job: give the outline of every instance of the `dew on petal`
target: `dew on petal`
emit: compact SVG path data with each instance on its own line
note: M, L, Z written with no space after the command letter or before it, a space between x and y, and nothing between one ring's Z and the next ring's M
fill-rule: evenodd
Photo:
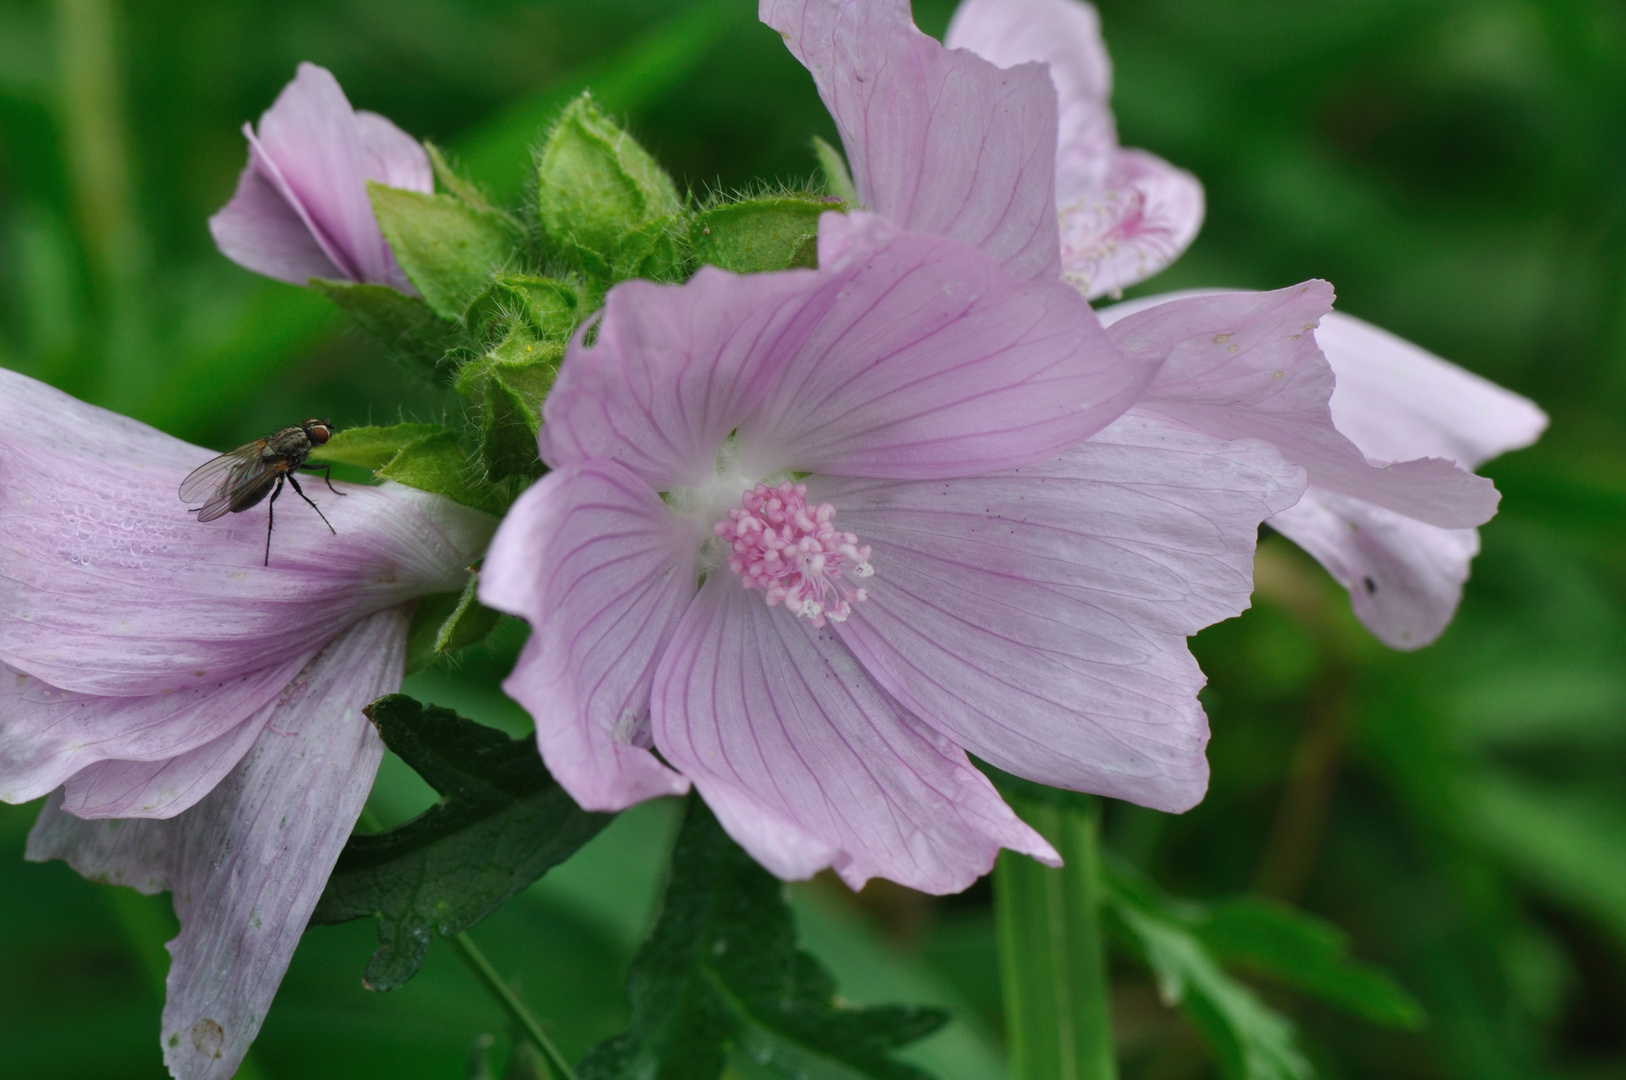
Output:
M830 503L808 506L806 485L784 482L773 488L759 483L744 494L741 506L729 509L727 519L715 523L712 533L731 545L726 563L747 588L764 590L767 606L783 605L793 614L809 618L815 627L823 628L827 621L843 622L850 616L852 604L868 598L864 588L850 588L842 582L847 572L857 579L872 576L869 545L860 545L855 534L839 531L833 524L835 509Z

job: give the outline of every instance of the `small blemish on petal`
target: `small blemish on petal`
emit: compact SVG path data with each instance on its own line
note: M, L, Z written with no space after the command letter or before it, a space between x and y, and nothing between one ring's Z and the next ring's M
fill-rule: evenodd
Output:
M220 1059L225 1037L224 1030L218 1022L212 1019L205 1018L194 1025L190 1034L194 1046L198 1052L212 1058Z

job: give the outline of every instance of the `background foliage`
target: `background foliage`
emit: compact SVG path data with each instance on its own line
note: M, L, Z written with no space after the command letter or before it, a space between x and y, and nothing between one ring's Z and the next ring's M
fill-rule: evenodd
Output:
M1488 467L1505 496L1456 624L1439 644L1411 656L1386 652L1355 626L1341 593L1291 545L1265 538L1255 610L1198 638L1213 726L1211 795L1178 819L1114 803L1105 810L1107 855L1179 895L1212 900L1252 890L1300 903L1348 931L1354 955L1390 967L1427 1009L1427 1026L1400 1032L1266 993L1294 1015L1314 1063L1331 1077L1620 1077L1626 1057L1626 423L1626 9L1606 0L1103 0L1122 137L1196 171L1208 187L1209 221L1191 253L1141 292L1211 284L1269 288L1320 275L1338 285L1341 309L1370 319L1536 399L1555 419L1541 444ZM331 67L354 101L445 147L497 196L521 190L530 142L560 105L586 85L694 192L811 175L810 134L835 137L807 77L744 0L251 0L0 0L0 362L194 440L221 448L310 414L349 424L437 420L453 403L408 377L318 295L252 276L215 253L204 222L228 197L245 156L237 125L260 114L303 58ZM62 865L28 866L19 857L34 808L0 807L0 1075L61 1079L162 1077L156 1031L172 919L166 901L84 883ZM365 921L309 932L243 1076L468 1077L489 1034L499 1061L510 1036L497 1009L438 942L416 981L386 996L359 987L375 931ZM651 922L678 814L659 803L623 815L573 860L518 897L474 933L573 1057L628 1023L623 974ZM804 942L855 1000L948 1004L958 1020L904 1055L946 1078L998 1076L1001 1060L994 929L986 884L940 900L877 883L858 897L823 879L791 890ZM1143 971L1119 958L1114 1015L1129 1078L1205 1077L1207 1056ZM519 734L529 721L495 691L525 632L509 624L483 650L409 680L407 692ZM407 767L390 758L371 805L384 822L404 821L434 797ZM917 21L940 34L952 5L918 0Z

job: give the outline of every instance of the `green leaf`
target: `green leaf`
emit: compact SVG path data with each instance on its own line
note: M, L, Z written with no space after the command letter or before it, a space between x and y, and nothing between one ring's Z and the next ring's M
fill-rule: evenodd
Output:
M670 178L641 146L604 114L586 93L565 107L537 154L538 185L537 204L542 229L555 248L589 273L611 281L633 276L670 277L681 267L683 253L679 248L682 200Z
M326 443L312 450L311 459L356 466L377 471L398 455L404 447L426 438L452 434L448 428L434 424L405 423L386 427L374 426L354 427L335 432Z
M1178 1005L1208 1045L1223 1076L1231 1080L1309 1080L1315 1072L1298 1047L1293 1025L1261 1000L1250 988L1226 973L1204 943L1186 924L1182 915L1150 900L1142 891L1115 879L1109 894L1109 909L1121 934L1154 971L1165 1004Z
M506 509L499 494L473 475L468 455L454 431L441 430L410 442L400 448L393 458L374 472L379 477L445 496L470 507L499 515Z
M483 290L492 273L514 259L521 243L508 218L497 212L477 209L450 195L420 193L369 182L368 191L382 231L402 269L435 314L446 320L460 319L471 300Z
M842 153L816 134L812 139L812 147L818 162L825 191L849 206L859 205L856 189Z
M1417 1000L1381 969L1352 959L1347 955L1348 936L1338 928L1308 914L1271 901L1249 897L1216 904L1192 927L1203 943L1220 961L1273 979L1380 1024L1407 1029L1420 1028L1426 1015Z
M801 197L787 196L748 200L722 205L696 215L690 226L694 260L740 273L781 270L796 266L816 266L816 240L819 215L826 211L846 209L841 203L814 196ZM806 261L811 251L813 263Z
M922 1071L892 1059L888 1052L932 1033L947 1020L939 1010L892 1006L863 1008L837 1003L833 982L814 959L796 948L793 919L781 884L727 837L702 801L693 797L673 855L673 866L661 917L628 973L633 1022L629 1030L596 1046L578 1067L582 1080L716 1080L727 1069L737 1077L820 1080L923 1080Z
M423 145L430 160L435 180L443 191L476 211L500 213L499 208L493 205L479 187L462 177L445 158L441 150L435 145L426 141Z
M545 769L531 737L514 740L443 709L397 694L378 699L365 709L386 744L441 794L441 802L402 826L380 833L353 835L345 848L311 919L318 926L369 916L378 918L380 947L366 966L365 985L379 991L398 988L418 972L433 936L451 936L476 924L520 890L569 857L607 824L613 815L583 812Z
M307 283L311 289L327 297L344 310L368 333L421 366L432 377L445 360L447 349L454 338L456 328L454 324L437 316L421 298L407 296L387 286L367 283L355 283L312 279Z
M462 592L429 595L420 599L408 635L405 675L412 675L432 667L448 655L483 641L497 625L502 615L480 604L477 596L478 574L471 574Z

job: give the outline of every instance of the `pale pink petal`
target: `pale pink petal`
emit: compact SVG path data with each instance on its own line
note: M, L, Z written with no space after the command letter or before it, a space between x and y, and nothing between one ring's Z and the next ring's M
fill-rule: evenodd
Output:
M533 715L540 751L551 772L584 808L617 811L649 797L686 792L689 783L650 754L649 697L654 668L696 587L701 534L694 521L677 517L645 482L614 462L596 461L551 472L520 497L499 529L480 575L480 598L488 606L524 617L532 624L533 634L504 689Z
M33 863L61 859L89 881L130 887L149 895L172 889L171 852L184 819L120 821L82 819L62 809L63 793L57 790L48 797L28 837L24 856Z
M1234 293L1187 297L1149 306L1111 322L1108 334L1130 354L1162 364L1141 405L1223 438L1262 438L1276 445L1288 459L1304 466L1316 487L1365 500L1428 523L1453 528L1476 525L1492 517L1499 497L1490 481L1468 473L1446 459L1428 458L1386 464L1369 461L1334 425L1327 403L1334 387L1334 373L1316 344L1315 327L1332 305L1332 288L1324 282L1314 281L1269 293Z
M405 608L371 615L334 640L291 687L252 750L211 794L186 813L164 821L83 822L61 811L54 797L31 834L27 855L34 861L60 857L88 877L136 886L144 891L172 890L182 931L168 946L172 955L162 1033L165 1062L179 1080L224 1080L234 1075L262 1022L340 851L358 818L382 753L382 744L360 710L366 703L400 686L409 616Z
M1202 187L1195 177L1144 151L1120 149L1110 107L1111 69L1094 7L1076 0L963 0L944 39L951 48L967 48L1003 67L1030 61L1046 62L1057 90L1059 109L1056 192L1061 229L1061 260L1064 278L1091 298L1115 293L1161 271L1191 244L1206 213Z
M367 110L355 110L354 118L368 161L367 177L387 186L424 193L432 193L434 189L433 171L426 151L421 144L385 117Z
M20 671L0 665L0 802L28 802L64 784L69 778L104 761L165 762L223 738L257 717L260 723L290 680L314 653L292 657L219 684L142 697L95 696L61 690ZM130 811L120 815L87 815L83 804L68 807L79 816L134 816ZM170 816L186 807L176 804L171 811L153 816Z
M610 290L591 346L578 336L544 405L541 456L555 469L600 457L615 460L659 490L702 483L712 474L719 445L758 402L783 362L788 325L818 292L817 276L809 270L742 276L703 266L686 284L672 287L631 280Z
M1313 555L1350 594L1356 615L1376 637L1393 648L1412 651L1437 639L1453 617L1479 543L1477 529L1447 529L1429 525L1361 501L1311 487L1299 504L1272 517L1268 523Z
M738 427L739 457L763 474L784 468L844 475L922 478L992 471L1051 456L1112 422L1142 392L1154 365L1133 362L1110 344L1090 307L1060 281L1016 283L988 256L947 239L908 233L871 216L826 214L821 222L822 311L817 322L789 356L755 413Z
M1091 299L1121 291L1160 272L1176 259L1196 237L1205 215L1204 189L1194 175L1142 150L1119 150L1113 154L1110 171L1101 186L1082 189L1077 185L1058 183L1063 278Z
M334 261L357 281L387 282L395 275L394 262L376 221L366 187L372 164L352 107L332 73L315 65L301 62L294 78L260 119L255 147L258 163L275 167L274 183L285 185L284 194L310 218L316 235Z
M1547 427L1548 417L1536 404L1390 333L1354 317L1335 312L1324 317L1315 335L1338 380L1330 404L1334 423L1368 456L1385 461L1427 456L1448 459L1470 469L1505 452L1531 445Z
M252 747L278 705L275 700L233 728L206 743L170 758L155 760L106 760L90 766L66 780L63 809L81 818L170 818L190 808L212 791Z
M1109 795L1169 811L1187 810L1207 788L1207 722L1195 694L1205 682L1184 638L1247 607L1258 523L1299 499L1304 475L1262 442L1224 442L1136 409L1107 430L1051 461L987 477L918 484L810 478L809 497L834 504L837 524L872 547L868 595L835 630L874 677L905 707L978 756L1010 772L1051 785Z
M267 504L214 522L198 523L175 494L181 479L212 455L16 374L0 370L0 662L61 689L95 695L145 696L220 683L314 651L341 629L366 614L430 593L457 590L495 525L494 520L441 498L395 485L377 488L338 484L347 497L334 496L314 477L305 486L338 532L336 536L290 491L278 503L270 566L263 566Z
M1055 215L1056 94L1043 67L1029 63L1006 71L964 50L948 50L913 27L907 0L759 0L759 18L783 34L791 51L810 71L842 137L860 201L912 231L946 236L983 250L1019 280L1054 278L1060 271Z
M1076 0L962 0L945 32L944 45L951 49L966 49L1005 69L1029 62L1047 63L1058 101L1057 200L1064 205L1075 196L1104 185L1118 149L1114 118L1108 105L1112 90L1112 66L1101 35L1099 17L1094 7Z
M312 232L305 216L287 200L276 184L259 170L252 158L241 173L236 190L229 203L209 219L209 228L219 250L231 260L253 271L284 282L303 285L311 278L343 280L352 276L336 264Z
M829 865L854 889L876 875L934 894L959 891L990 869L1000 847L1007 846L1055 864L1060 861L1048 844L1016 817L958 747L914 719L880 689L837 639L780 608L766 608L761 593L745 590L730 574L711 576L686 614L656 676L653 706L655 741L665 756L693 780L727 831L761 863L782 878L804 878Z

